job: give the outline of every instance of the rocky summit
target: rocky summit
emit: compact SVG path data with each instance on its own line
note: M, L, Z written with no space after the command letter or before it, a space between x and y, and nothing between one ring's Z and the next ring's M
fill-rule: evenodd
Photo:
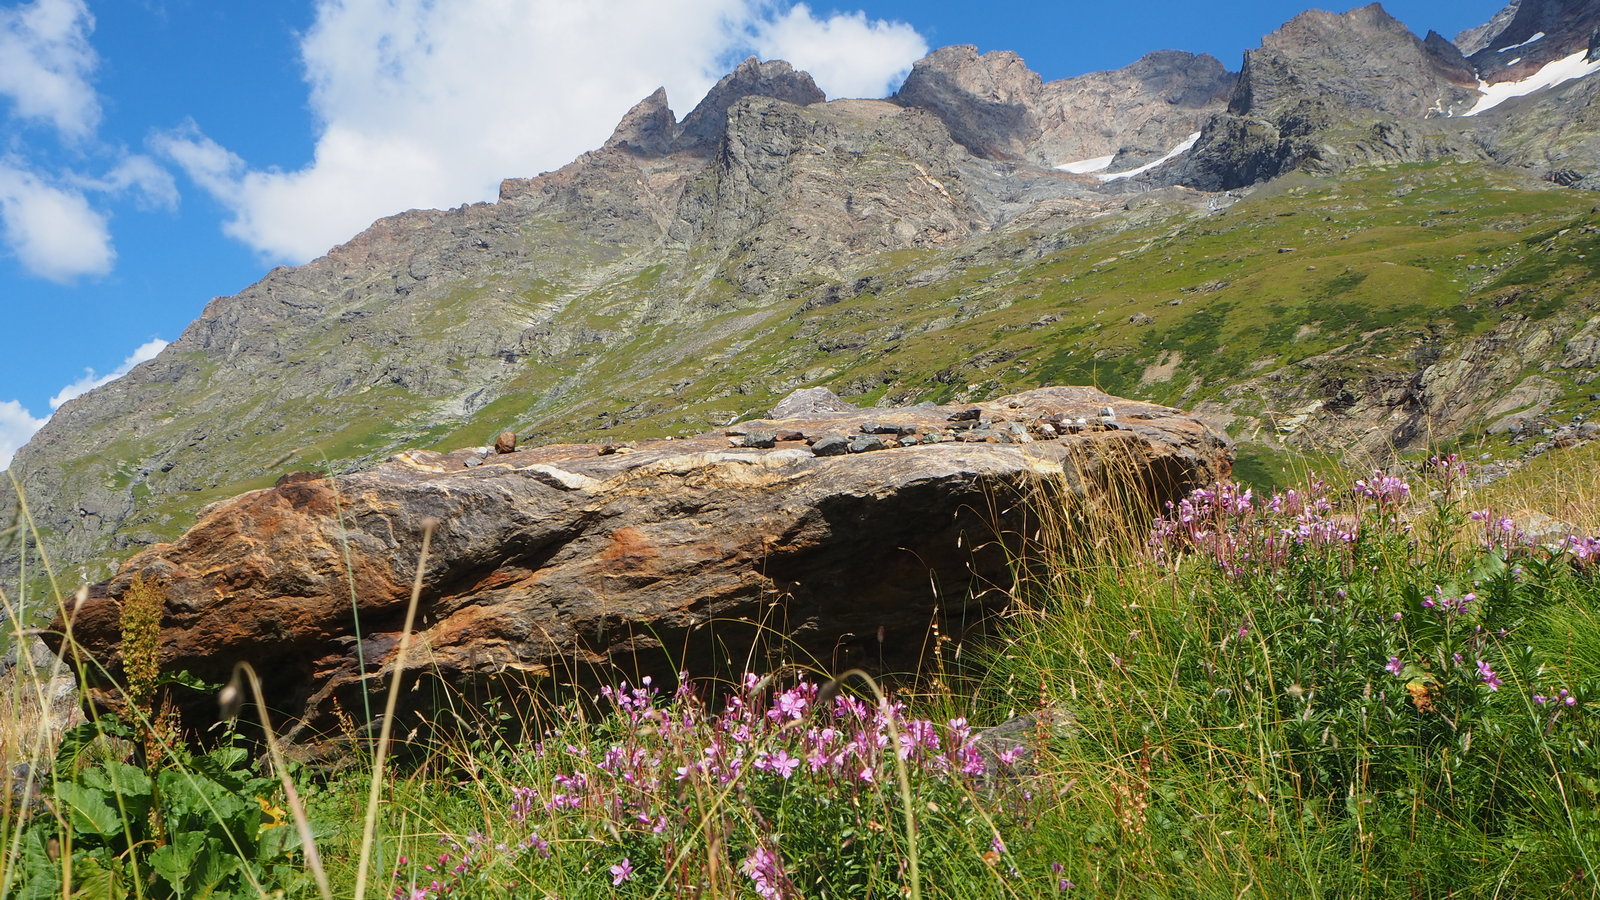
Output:
M1600 212L1600 78L1594 77L1600 0L1522 0L1457 40L1411 32L1379 5L1294 16L1236 64L1178 50L1156 50L1120 69L1046 82L1015 54L955 45L931 52L889 99L826 100L810 76L781 61L744 61L680 119L660 90L626 113L607 142L553 173L505 179L495 202L395 214L305 266L279 268L233 296L216 298L159 357L60 408L12 463L48 556L76 578L103 579L120 559L183 534L204 506L272 483L287 470L353 473L406 449L443 451L513 431L524 445L690 435L755 417L798 388L826 388L861 407L974 402L1049 384L1090 383L1117 395L1192 409L1239 439L1242 472L1265 484L1289 454L1339 447L1379 460L1433 442L1494 440L1485 452L1511 462L1565 438L1600 409L1593 336L1600 320ZM21 508L7 487L0 522Z
M136 575L160 582L167 592L160 646L163 667L223 683L240 661L262 673L273 709L296 719L290 735L304 738L332 727L339 713L364 709L361 692L396 665L434 675L468 695L623 671L670 681L681 667L701 676L788 658L834 673L852 667L905 669L937 651L929 641L970 631L1006 600L1012 555L1042 525L1029 513L1030 499L1075 495L1092 501L1106 484L1130 485L1157 504L1228 474L1227 443L1194 419L1169 408L1113 398L1088 388L1045 388L978 404L859 410L813 392L783 404L795 417L751 420L724 431L679 440L403 453L366 471L331 478L303 474L210 507L180 540L141 551L76 609L69 631L107 672L119 672L120 597ZM415 650L399 660L399 636L412 582L422 583ZM214 700L192 696L189 711L201 725L215 717Z

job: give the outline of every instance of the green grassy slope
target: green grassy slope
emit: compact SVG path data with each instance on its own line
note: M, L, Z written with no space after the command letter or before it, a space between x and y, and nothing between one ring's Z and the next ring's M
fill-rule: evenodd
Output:
M1548 405L1566 415L1592 412L1586 371L1558 368L1562 345L1593 316L1600 252L1594 197L1477 163L1440 162L1353 170L1337 177L1288 176L1234 200L1169 190L1132 198L1127 209L1062 228L1015 224L955 247L823 260L754 296L721 277L739 262L690 246L644 252L562 245L552 226L523 231L549 262L532 269L490 267L399 300L375 291L303 345L282 348L292 365L318 365L336 355L364 380L348 390L261 399L230 408L204 452L167 471L162 453L189 440L195 424L177 416L59 463L58 494L93 484L132 510L110 555L181 534L198 508L296 469L361 467L404 447L444 449L483 444L508 428L536 441L619 440L698 432L763 412L796 387L824 385L858 404L968 401L1051 383L1092 383L1113 394L1199 409L1243 441L1244 472L1270 481L1277 451L1339 452L1346 438L1279 427L1293 417L1345 422L1371 453L1409 412L1394 397L1433 360L1486 355L1471 348L1513 324L1524 350L1491 379L1470 382L1480 405L1536 372L1563 395ZM443 370L420 374L380 343L362 342L360 329L382 316L404 316L393 340L445 349ZM486 359L488 317L535 325L507 360ZM1432 422L1434 442L1469 439L1485 418ZM219 385L230 376L197 354L201 384ZM181 403L204 408L204 392Z

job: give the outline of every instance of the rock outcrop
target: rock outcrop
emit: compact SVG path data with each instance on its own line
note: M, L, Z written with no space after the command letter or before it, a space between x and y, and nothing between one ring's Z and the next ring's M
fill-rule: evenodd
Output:
M1234 75L1212 56L1176 51L1156 51L1123 68L1044 83L1017 54L1005 50L981 54L971 45L943 47L918 62L892 100L900 104L931 110L946 124L955 140L980 157L999 160L1022 160L1046 167L1123 153L1160 155L1199 128L1207 116L1223 108L1234 85Z
M1483 157L1487 150L1450 117L1470 110L1481 94L1473 65L1454 44L1432 31L1420 39L1376 3L1340 14L1311 9L1263 38L1260 48L1248 51L1226 110L1208 119L1190 152L1144 177L1151 184L1176 184L1212 191L1240 188L1299 169L1327 174L1353 165Z
M710 151L716 148L724 132L730 108L741 99L753 96L769 98L800 106L823 102L826 98L808 73L795 71L789 63L779 60L760 62L752 57L744 61L731 73L721 80L682 121L679 142L686 146Z
M626 149L638 154L660 156L679 151L690 151L703 155L715 151L724 133L729 109L746 97L767 97L802 106L826 101L826 97L808 73L794 70L789 63L779 60L762 62L753 57L742 62L730 73L722 78L680 123L670 108L664 87L659 88L629 111L619 123L604 147Z
M1488 24L1458 36L1456 42L1467 55L1482 80L1490 84L1526 78L1547 64L1579 52L1591 52L1600 33L1600 4L1590 0L1517 0L1504 9Z
M1229 104L1229 113L1265 118L1281 124L1294 117L1315 122L1337 116L1421 118L1430 114L1444 115L1471 107L1477 93L1473 72L1453 45L1444 53L1419 38L1375 3L1340 15L1311 9L1264 38L1259 49L1248 51L1238 84Z
M1498 35L1502 33L1520 7L1522 0L1512 0L1512 2L1498 12L1490 21L1458 33L1453 41L1464 55L1470 57L1487 47Z
M338 710L360 711L364 678L403 665L470 694L620 672L669 679L681 666L704 676L784 657L832 671L855 665L904 670L919 663L932 625L957 636L1004 602L1010 581L1006 548L1037 527L1028 503L1061 491L1091 496L1101 484L1131 485L1160 502L1228 473L1225 441L1176 409L1114 399L1089 388L1047 388L972 406L825 412L798 419L749 421L720 434L626 445L556 445L496 454L481 448L444 453L409 451L369 471L329 478L304 473L210 507L183 538L138 553L79 607L70 628L79 646L112 673L119 672L119 598L135 575L159 579L167 590L160 651L163 667L225 682L236 662L248 661L264 676L273 706L303 737L330 727ZM396 659L401 624L428 523L436 523L425 565L415 650L404 662ZM197 723L216 713L205 697L187 709ZM841 441L846 452L830 457L824 447ZM425 693L407 693L406 704L424 704Z

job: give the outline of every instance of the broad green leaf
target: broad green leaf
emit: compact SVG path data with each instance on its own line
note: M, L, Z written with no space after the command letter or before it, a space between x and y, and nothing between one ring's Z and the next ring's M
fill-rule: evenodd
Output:
M148 863L152 870L167 882L174 892L181 896L189 894L185 888L196 859L205 843L205 834L195 831L174 834L171 843L156 849L148 856Z
M12 876L16 900L58 900L62 895L61 885L62 873L61 862L50 859L49 842L54 836L51 830L34 827L22 843L22 856L19 867L20 871Z
M68 806L70 818L75 831L92 833L112 838L124 831L120 813L111 804L103 791L64 781L56 786L56 796Z
M243 861L228 847L213 837L206 840L204 848L197 861L192 880L193 895L196 899L211 897L229 876L241 866Z
M152 784L150 777L142 770L129 764L113 760L109 760L82 773L81 780L89 786L121 796L126 799L150 797Z
M73 887L71 897L75 900L125 900L126 895L120 869L115 863L108 865L96 856L73 854Z

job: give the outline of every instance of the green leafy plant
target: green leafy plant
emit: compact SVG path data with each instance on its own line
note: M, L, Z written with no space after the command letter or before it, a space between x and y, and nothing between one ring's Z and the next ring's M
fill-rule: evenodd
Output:
M305 879L293 858L299 840L277 803L278 780L258 774L243 743L230 733L216 748L198 756L173 747L161 768L152 771L120 758L140 735L138 730L107 714L67 733L55 762L56 778L47 801L50 815L36 817L23 840L22 878L15 895L20 900L53 897L241 898L262 896L264 885L298 885Z

